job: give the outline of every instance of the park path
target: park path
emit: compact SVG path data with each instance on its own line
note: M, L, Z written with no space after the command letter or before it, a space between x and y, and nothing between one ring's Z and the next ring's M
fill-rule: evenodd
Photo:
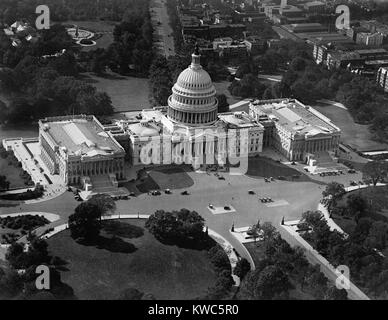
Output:
M298 220L294 221L288 221L286 224L281 226L280 231L282 236L289 244L293 246L297 246L301 247L305 249L305 255L309 262L314 265L318 264L320 268L323 273L328 279L334 283L338 280L339 274L334 267L330 264L328 260L321 255L306 241L302 238L296 230L295 225L300 221ZM351 274L349 280L348 298L352 300L370 300L370 298L355 285L351 281Z

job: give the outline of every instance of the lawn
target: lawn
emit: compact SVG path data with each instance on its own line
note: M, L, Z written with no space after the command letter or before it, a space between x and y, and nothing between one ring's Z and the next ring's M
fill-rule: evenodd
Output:
M262 157L255 157L253 158L249 158L247 175L253 177L274 177L276 180L279 176L284 177L284 180L303 181L310 181L310 178L304 174L301 173L295 169L289 167L281 163L268 158Z
M332 120L335 125L339 127L342 131L341 136L341 142L359 151L382 150L388 148L387 144L376 142L378 141L373 140L373 135L369 130L367 125L356 124L348 111L335 106L323 104L315 105L313 107L324 115Z
M100 92L105 92L110 96L115 112L120 112L138 110L150 108L149 96L150 94L149 90L148 79L142 78L124 76L113 74L108 74L103 77L99 77L90 73L84 73L82 80L96 87Z
M26 184L25 186L24 181L19 175L22 169L16 167L12 165L8 165L8 160L0 157L0 173L1 175L5 175L10 183L10 189L13 188L26 188Z
M367 200L372 209L372 213L368 216L374 220L382 220L388 222L388 186L381 186L379 187L371 187L353 191L348 193L338 202L338 206L345 206L348 197L353 194L359 194ZM356 223L352 217L343 217L336 215L331 216L339 226L347 233L351 233L356 225Z
M144 175L142 180L138 180L135 182L129 182L122 185L127 188L129 191L137 193L139 192L143 193L147 193L152 190L178 189L182 189L191 187L194 183L193 179L185 172L188 170L188 166L183 166L178 167L174 166L169 166L165 167L161 167L153 169L149 171Z
M72 287L78 299L114 299L124 290L131 287L146 293L152 293L156 299L193 299L206 293L207 288L215 283L216 277L212 264L209 259L207 251L201 251L165 245L156 240L144 227L145 220L132 220L111 221L102 234L106 239L98 246L88 246L79 244L72 240L68 230L62 232L48 240L50 254L59 257L65 261L61 275L62 281ZM117 238L122 242L119 246L115 245ZM116 234L116 238L112 238L112 234Z

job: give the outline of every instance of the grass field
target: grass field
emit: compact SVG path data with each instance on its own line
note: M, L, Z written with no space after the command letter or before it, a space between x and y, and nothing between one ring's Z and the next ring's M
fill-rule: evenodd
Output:
M21 171L21 168L18 168L12 165L8 165L8 161L9 160L0 158L0 173L1 175L5 175L10 183L10 188L25 188L26 186L24 183L24 181L19 175Z
M276 179L280 176L284 177L286 181L287 180L302 181L309 181L310 179L309 177L292 168L268 158L260 157L254 158L249 158L247 175L253 177L273 177ZM298 176L298 178L295 177Z
M122 76L113 74L109 74L103 77L98 77L90 73L85 73L82 80L95 86L99 91L106 92L111 97L112 103L116 112L145 109L150 107L148 79Z
M356 124L351 116L348 111L331 105L320 104L318 105L314 105L313 107L324 115L332 120L335 125L339 127L342 131L341 136L341 140L344 144L349 145L354 148L360 151L381 150L387 149L388 145L373 140L373 135L369 130L367 125Z
M124 220L109 226L109 231L104 231L103 236L111 240L113 233L129 246L134 248L129 252L118 252L106 245L110 240L104 240L105 248L93 246L80 245L71 239L69 231L62 232L48 240L50 253L61 258L66 262L61 273L62 281L72 287L78 299L115 299L124 290L131 287L146 293L152 293L156 299L193 299L206 293L207 288L215 283L216 275L214 271L207 252L164 245L154 238L144 227L145 220L130 220Z
M189 188L195 183L187 173L186 173L184 168L178 167L162 167L160 168L156 168L148 172L148 174L143 181L129 182L124 185L128 190L137 193L146 193L152 190L177 189Z

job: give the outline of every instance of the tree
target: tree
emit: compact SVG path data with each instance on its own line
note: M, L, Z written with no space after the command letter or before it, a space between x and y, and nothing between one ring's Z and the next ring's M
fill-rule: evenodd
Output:
M10 185L10 183L11 182L7 181L6 176L4 176L0 175L0 190L8 190Z
M106 194L96 194L89 199L88 202L95 205L99 208L100 213L98 213L102 216L103 216L110 212L114 212L116 209L116 204L113 198L110 196Z
M387 177L388 173L388 166L387 162L383 161L371 161L369 162L368 162L363 166L362 171L364 179L371 179L373 183L374 187L380 181L381 181Z
M16 270L10 269L5 269L7 270L0 269L0 299L9 299L13 298L19 294L23 288L23 282L21 277L17 272Z
M368 207L367 200L366 202L365 198L358 194L350 194L347 199L346 206L346 210L349 216L355 217L356 222L358 222L360 218L366 215Z
M75 213L69 216L69 230L70 228L72 238L78 241L94 241L99 235L101 227L100 219L101 217L101 212L99 207L95 204L87 202L83 202L75 209Z
M324 300L348 300L347 293L348 292L344 289L338 289L335 287L334 286L330 286L325 293L324 298Z
M259 276L254 286L254 294L256 299L262 299L271 300L275 298L284 297L288 297L288 290L292 287L287 275L277 266L272 265L266 267L261 271L259 271Z
M236 275L242 280L251 269L250 263L249 263L247 259L243 258L237 262L237 263L234 270L234 274Z
M218 113L222 113L229 112L229 104L227 100L227 98L225 94L219 94L218 96L217 94L218 106Z
M269 87L264 91L262 98L264 100L269 100L274 98L273 94L272 93L272 89L273 88Z
M297 57L293 59L290 64L290 69L294 71L299 72L304 70L306 66L306 62L303 58Z
M124 290L119 294L118 300L142 300L144 293L143 293L138 290L134 288L128 288Z
M325 189L322 193L323 197L324 197L323 202L325 205L329 210L329 211L335 206L337 202L346 192L343 184L341 184L336 182L332 182L327 185Z
M379 250L383 250L386 248L388 240L388 224L382 221L377 221L373 222L370 228L368 237L366 238L366 242L371 248L375 248Z

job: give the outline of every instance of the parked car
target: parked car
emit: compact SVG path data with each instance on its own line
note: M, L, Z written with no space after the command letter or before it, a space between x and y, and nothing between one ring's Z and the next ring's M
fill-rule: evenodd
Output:
M189 195L189 192L188 191L185 191L181 192L181 195Z
M224 180L226 179L222 176L219 176L218 179L220 180Z
M165 191L165 194L171 194L172 193L170 189L165 189L164 193Z
M135 196L136 196L134 192L130 192L129 195L134 197Z
M250 190L247 192L251 195L254 195L256 193L252 190Z
M157 196L161 195L161 192L157 190L153 191L150 193L155 196Z
M269 182L271 181L267 178L264 178L265 182Z
M215 207L211 204L209 204L208 207L213 210L214 208Z
M226 206L225 205L224 210L230 211L232 209L228 206Z

